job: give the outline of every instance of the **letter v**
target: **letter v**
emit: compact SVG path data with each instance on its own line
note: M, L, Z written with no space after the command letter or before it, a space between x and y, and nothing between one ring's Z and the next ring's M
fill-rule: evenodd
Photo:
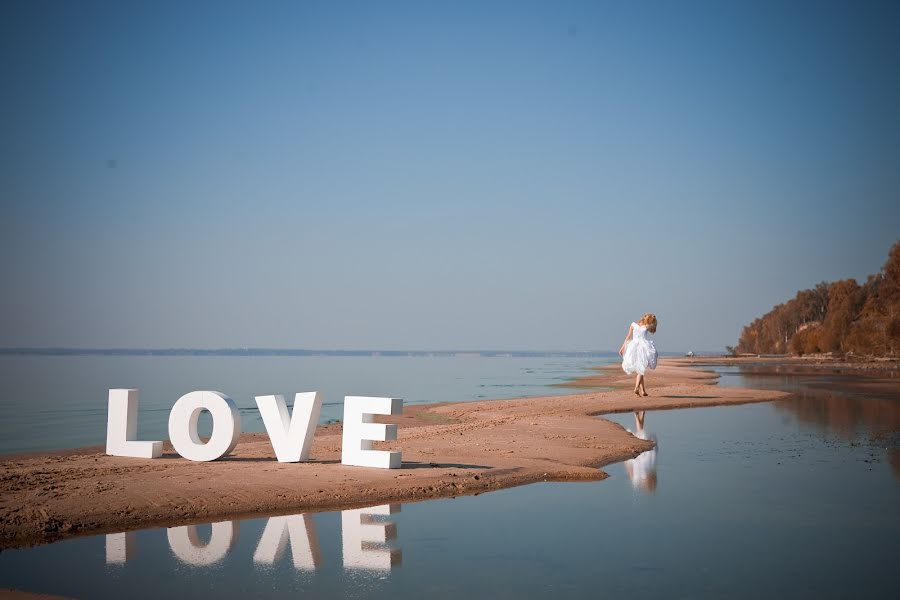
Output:
M279 462L296 462L307 460L320 414L322 400L319 392L295 393L293 415L289 415L284 396L280 395L256 396L255 399L261 414L272 445Z

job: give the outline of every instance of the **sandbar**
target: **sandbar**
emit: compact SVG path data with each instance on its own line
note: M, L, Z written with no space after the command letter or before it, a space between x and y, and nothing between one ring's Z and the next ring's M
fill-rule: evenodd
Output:
M216 462L196 463L179 457L167 442L163 457L152 460L107 456L102 446L0 457L0 549L42 543L67 537L217 521L267 514L288 514L474 494L541 481L596 481L607 477L601 467L634 457L653 446L598 415L643 410L671 409L771 401L788 397L785 392L718 387L716 373L664 359L646 378L650 397L636 397L631 390L634 380L615 365L572 383L591 391L555 396L405 406L403 415L384 419L400 424L398 441L376 444L383 449L400 449L403 453L402 469L387 470L340 465L341 424L319 425L308 463L278 463L265 433L244 433L232 454Z

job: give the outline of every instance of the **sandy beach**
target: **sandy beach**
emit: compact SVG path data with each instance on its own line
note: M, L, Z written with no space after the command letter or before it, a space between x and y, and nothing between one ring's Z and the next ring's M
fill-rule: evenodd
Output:
M379 446L403 451L403 469L385 470L340 465L341 425L327 425L318 427L309 463L279 464L265 433L243 434L234 452L224 460L199 464L179 457L167 443L163 458L152 460L106 456L100 446L54 452L3 456L0 463L0 547L7 548L46 542L71 536L215 521L260 514L294 513L473 494L540 481L592 481L607 477L600 467L636 456L652 446L598 415L643 409L654 410L772 401L788 396L781 392L718 387L716 373L691 366L682 360L668 359L646 378L650 397L638 398L630 391L634 380L614 365L571 385L604 389L560 396L409 406L402 416L388 419L400 425L399 440Z

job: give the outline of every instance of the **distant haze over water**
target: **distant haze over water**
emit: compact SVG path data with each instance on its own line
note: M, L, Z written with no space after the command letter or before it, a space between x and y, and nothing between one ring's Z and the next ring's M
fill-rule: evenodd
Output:
M425 350L379 350L357 349L301 349L279 348L97 348L0 348L0 354L13 355L73 355L178 356L182 355L203 356L359 356L456 357L474 356L487 357L608 357L617 353L609 351L556 351L460 350L439 351Z

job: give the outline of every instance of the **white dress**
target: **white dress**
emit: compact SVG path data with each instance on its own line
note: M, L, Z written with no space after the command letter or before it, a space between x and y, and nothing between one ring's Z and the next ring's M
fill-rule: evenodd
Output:
M648 489L651 476L655 476L657 470L656 466L657 450L656 445L653 448L640 454L636 458L625 461L625 468L634 488L637 489L643 488ZM648 437L643 428L638 428L636 432L628 431L640 439L653 441L656 444L657 440L655 435L651 434Z
M632 338L626 347L623 357L622 367L625 372L629 374L637 373L643 375L647 368L655 369L657 365L657 351L653 343L649 338L649 334L646 326L632 323Z

